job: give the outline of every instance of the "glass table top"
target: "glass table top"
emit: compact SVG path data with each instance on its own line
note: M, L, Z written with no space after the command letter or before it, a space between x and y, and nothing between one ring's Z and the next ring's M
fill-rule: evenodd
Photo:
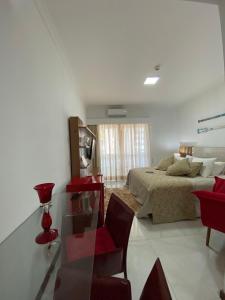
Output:
M98 217L100 193L99 191L86 191L88 192L74 193L67 193L64 201L62 201L62 221L60 238L59 243L59 256L55 262L54 270L48 275L48 282L44 292L40 299L44 300L48 300L52 299L57 300L67 299L86 300L90 299L94 259L96 230L98 223Z

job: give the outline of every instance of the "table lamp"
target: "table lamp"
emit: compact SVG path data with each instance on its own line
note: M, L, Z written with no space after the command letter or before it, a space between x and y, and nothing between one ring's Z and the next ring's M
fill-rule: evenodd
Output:
M195 145L197 143L193 142L180 142L179 152L181 157L186 157L187 155L192 156L192 149Z

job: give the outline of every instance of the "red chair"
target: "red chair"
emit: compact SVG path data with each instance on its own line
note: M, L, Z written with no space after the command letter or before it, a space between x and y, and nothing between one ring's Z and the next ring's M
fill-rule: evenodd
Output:
M147 280L141 295L140 300L172 300L164 272L160 261L158 257L155 263L151 272Z
M131 288L130 281L126 279L122 279L114 277L104 277L102 278L94 278L92 284L91 296L90 300L130 300L132 299L131 292Z
M96 234L93 273L98 276L110 276L119 273L124 272L124 277L127 278L127 266L126 262L127 256L127 250L130 232L134 216L134 212L118 197L112 193L107 210L104 226L96 229L96 232L91 231L86 233L82 240L76 239L76 235L71 235L67 237L66 245L67 251L67 262L71 263L89 256L93 255L90 251L90 246L89 248L90 241L93 237ZM71 251L71 249L76 249L76 251Z
M92 287L91 300L132 300L131 292L131 288L129 280L112 277L106 278L94 278L93 280ZM145 284L144 288L140 297L140 300L172 300L166 279L159 259L157 259L149 276Z
M203 225L208 227L206 241L206 245L209 246L210 237L211 233L211 229L214 229L222 232L225 233L225 193L220 193L216 192L216 189L214 185L214 190L213 192L205 191L194 191L193 194L197 196L200 200L201 214L201 218Z

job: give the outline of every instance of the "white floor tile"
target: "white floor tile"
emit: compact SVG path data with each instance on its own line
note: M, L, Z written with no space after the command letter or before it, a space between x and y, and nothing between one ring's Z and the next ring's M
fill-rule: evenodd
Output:
M132 227L128 257L129 275L132 285L134 300L138 298L155 259L159 257L163 266L169 285L173 299L178 300L214 300L219 299L218 292L224 286L225 263L225 235L212 230L210 245L211 249L205 246L206 229L201 224L200 220L180 222L165 224L152 225L150 219L141 220L135 219Z
M161 230L153 225L152 224L149 218L142 219L138 219L135 217L133 221L133 225L132 225L130 237L130 241L137 240L146 240L156 238L160 238L161 234Z
M200 287L197 283L192 285L183 284L181 285L176 285L174 286L175 292L176 293L175 296L177 300L218 300L220 299L219 294L216 290L207 286L207 282L206 282L201 286Z
M133 299L139 299L140 295L149 274L153 266L155 261L157 258L157 256L153 249L151 245L151 241L147 241L141 240L130 243L128 250L128 277L131 282L132 290L132 295Z

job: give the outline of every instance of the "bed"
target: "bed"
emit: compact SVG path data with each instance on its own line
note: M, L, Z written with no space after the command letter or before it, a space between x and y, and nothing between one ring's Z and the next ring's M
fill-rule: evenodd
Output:
M211 190L214 183L214 177L209 177L205 178L200 176L194 178L190 178L185 176L167 176L165 171L160 171L153 168L137 168L129 171L127 179L127 185L130 191L141 205L141 206L137 213L137 218L143 218L152 215L153 223L162 223L173 222L181 220L189 220L194 219L200 216L199 202L195 196L191 192L194 190ZM215 157L221 161L225 161L225 148L194 147L193 155L199 157ZM225 175L221 176L225 178Z

